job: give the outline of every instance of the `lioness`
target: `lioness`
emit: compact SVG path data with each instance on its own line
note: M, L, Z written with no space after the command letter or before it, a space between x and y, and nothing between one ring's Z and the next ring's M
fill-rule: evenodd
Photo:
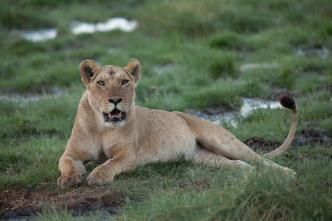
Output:
M90 161L94 161L102 164L95 168L87 178L88 184L101 184L105 182L111 182L117 174L135 169L136 166L154 162L176 160L183 157L196 163L204 163L215 166L226 166L252 169L253 167L247 163L261 161L267 166L280 169L286 174L295 174L292 170L278 165L273 162L258 155L228 131L220 126L186 113L150 109L135 105L135 89L140 77L141 67L139 62L135 59L131 59L126 68L110 65L99 67L93 60L86 60L81 63L79 68L82 79L87 88L80 101L71 136L66 146L65 151L59 162L59 168L62 176L57 180L58 186L62 188L80 183L83 175L86 171L84 164ZM279 100L283 106L292 110L292 122L288 136L282 145L274 151L265 155L270 158L285 152L294 137L297 123L297 112L295 102L290 96L284 96Z

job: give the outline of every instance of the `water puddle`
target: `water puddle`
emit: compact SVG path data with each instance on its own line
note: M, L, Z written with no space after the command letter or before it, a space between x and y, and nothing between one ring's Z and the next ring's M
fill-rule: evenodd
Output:
M15 93L4 95L0 95L0 100L5 100L17 103L21 103L36 102L40 101L40 100L59 96L65 94L65 90L62 89L57 87L53 87L48 89L50 91L46 94L30 95L26 95L24 96L20 94Z
M44 29L40 30L25 30L27 31L21 30L17 30L11 31L11 34L20 36L25 39L29 41L36 42L43 41L56 38L57 34L57 30L55 29Z
M102 32L106 32L114 30L122 30L120 31L130 32L136 29L138 25L136 20L130 21L124 18L112 18L103 23L96 23L96 24L77 21L73 21L70 26L70 31L74 34L89 33ZM43 41L56 38L58 33L57 29L43 29L39 30L14 30L10 32L13 35L20 36L25 39L32 42L36 42Z
M246 98L242 98L243 104L243 105L240 110L239 114L243 117L245 117L249 115L252 111L260 108L265 109L271 109L282 108L282 105L278 102L280 101L270 101L259 99Z
M207 108L209 109L201 109L203 110L197 109L186 109L185 112L193 115L203 119L208 120L216 124L221 125L224 123L230 123L233 127L237 127L238 125L238 123L236 119L236 115L234 113L230 112L223 112L217 108L216 109L212 108Z
M325 47L319 44L317 44L307 47L301 48L296 51L296 55L301 56L308 56L306 57L313 56L318 56L316 57L326 58L329 54L329 50Z
M95 23L97 24L82 22L76 21L72 21L70 29L73 34L89 33L100 32L105 32L115 30L119 30L127 32L131 32L137 28L137 23L135 20L129 21L127 19L121 18L112 18L105 21L107 22L101 23Z
M280 66L277 64L261 63L247 63L249 64L244 64L240 66L239 70L242 72L250 71L255 70L263 70L268 69L277 68Z
M190 114L194 115L203 119L205 119L217 124L221 125L228 124L232 125L234 127L238 127L239 119L247 116L253 111L260 108L265 109L269 108L271 109L282 108L282 107L278 101L269 101L260 99L252 98L242 98L243 105L242 106L239 112L236 113L232 112L223 112L220 110L211 108L200 110L190 109L186 109L185 111Z
M167 64L163 65L158 65L153 67L153 72L159 75L161 75L167 72L168 72L172 71L173 67L173 65L171 64Z

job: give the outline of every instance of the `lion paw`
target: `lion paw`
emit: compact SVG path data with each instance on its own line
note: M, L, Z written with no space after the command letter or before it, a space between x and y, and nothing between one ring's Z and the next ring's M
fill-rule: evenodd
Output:
M297 175L296 172L295 172L292 170L288 168L284 168L283 173L284 175L293 179L296 179Z
M95 168L87 178L87 181L89 185L100 185L111 182L113 181L113 177L108 177L106 172L101 168L97 168L99 167Z
M72 175L62 175L58 178L57 183L60 188L63 188L79 184L80 182L81 184L81 176L78 174L72 174L74 175L70 174Z
M251 171L255 171L255 168L251 165L243 161L239 160L236 160L234 161L236 166L241 169Z

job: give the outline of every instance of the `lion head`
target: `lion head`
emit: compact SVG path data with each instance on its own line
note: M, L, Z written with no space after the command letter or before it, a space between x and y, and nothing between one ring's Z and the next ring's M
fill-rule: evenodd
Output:
M126 67L122 68L117 66L111 65L100 67L92 60L86 60L82 62L79 68L83 81L87 88L88 100L89 104L96 113L97 117L108 127L112 127L113 128L122 126L125 124L127 115L131 110L134 105L135 95L135 88L140 77L141 67L139 62L135 59L131 59Z

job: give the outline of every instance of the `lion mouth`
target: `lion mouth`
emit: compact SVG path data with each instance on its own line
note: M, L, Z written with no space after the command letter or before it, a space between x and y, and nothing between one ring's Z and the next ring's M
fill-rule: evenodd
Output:
M119 121L123 121L124 120L126 116L126 112L122 112L117 109L114 109L113 111L109 113L103 112L103 114L105 122Z

